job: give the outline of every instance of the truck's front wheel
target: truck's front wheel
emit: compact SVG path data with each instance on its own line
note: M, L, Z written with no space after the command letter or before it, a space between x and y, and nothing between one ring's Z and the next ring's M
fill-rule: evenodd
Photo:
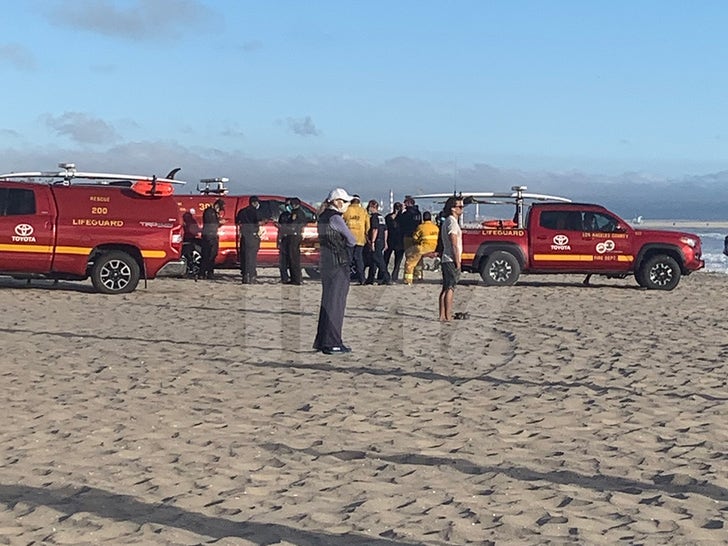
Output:
M481 270L481 276L485 284L489 286L509 286L515 284L519 278L521 269L518 261L514 255L509 252L503 251L496 251L488 256Z
M638 279L639 284L645 288L657 290L672 290L677 286L681 277L681 270L679 265L675 259L667 255L656 255L647 259L642 265L638 274L640 277Z
M140 277L140 267L136 260L127 253L120 251L110 251L99 256L95 259L91 275L92 284L99 292L107 294L119 294L132 292L137 287Z

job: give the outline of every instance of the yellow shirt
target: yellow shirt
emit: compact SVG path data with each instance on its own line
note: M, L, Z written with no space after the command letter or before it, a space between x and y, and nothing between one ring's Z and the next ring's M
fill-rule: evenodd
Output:
M413 241L418 247L420 254L426 254L436 250L439 233L439 228L433 221L425 221L419 225L413 235Z
M349 228L354 236L356 241L356 245L361 246L365 245L367 241L367 234L370 228L370 217L368 212L358 203L356 204L351 204L343 214L343 218L346 224Z

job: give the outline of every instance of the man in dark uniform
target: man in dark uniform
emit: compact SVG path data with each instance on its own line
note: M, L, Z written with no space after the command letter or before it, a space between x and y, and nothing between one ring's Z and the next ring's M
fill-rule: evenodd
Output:
M387 248L384 253L384 258L385 264L388 268L392 254L394 254L394 262L391 274L391 281L397 281L401 264L404 254L404 242L399 222L403 206L401 202L395 202L393 211L385 216L387 231ZM379 280L384 280L382 276Z
M260 224L262 219L259 212L260 202L258 196L251 196L249 200L249 205L239 210L236 216L236 224L238 225L240 234L240 243L238 252L240 263L240 267L243 284L252 284L257 282L257 254L260 247L260 237L259 232Z
M405 257L413 251L414 244L412 236L422 222L422 215L412 196L406 196L404 200L404 209L399 218L399 224L404 243L404 251Z
M224 210L225 206L223 199L217 199L211 206L206 208L203 213L203 222L201 244L201 262L200 269L198 273L198 278L214 279L214 270L215 260L218 253L219 243L218 229L221 222L220 217L220 213Z
M300 198L294 197L288 200L290 206L280 216L278 221L279 227L278 235L279 243L281 282L285 284L302 285L300 250L303 227L307 222L305 214L301 207Z
M375 279L379 279L380 284L392 284L388 270L384 261L384 253L386 246L386 240L387 230L385 218L379 213L379 203L375 200L370 200L368 204L368 210L370 214L370 229L367 237L368 253L370 260L369 270L366 284L370 285L374 284Z

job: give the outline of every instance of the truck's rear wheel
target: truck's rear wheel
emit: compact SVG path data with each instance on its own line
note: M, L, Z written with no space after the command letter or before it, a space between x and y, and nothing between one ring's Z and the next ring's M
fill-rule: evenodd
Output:
M481 270L481 276L485 284L489 286L509 286L515 284L519 278L521 269L518 261L514 255L506 251L496 251L488 256Z
M185 246L183 250L183 255L185 259L187 268L187 275L191 277L196 276L199 272L202 258L201 253L201 245L196 243L185 243Z
M140 277L140 269L139 265L135 259L127 253L120 251L111 251L98 256L95 260L91 275L92 284L99 292L107 294L119 294L132 292L137 287Z
M675 259L667 255L656 255L647 259L642 265L638 274L640 277L638 281L640 285L646 288L656 290L672 290L677 286L681 277L681 270L679 265Z

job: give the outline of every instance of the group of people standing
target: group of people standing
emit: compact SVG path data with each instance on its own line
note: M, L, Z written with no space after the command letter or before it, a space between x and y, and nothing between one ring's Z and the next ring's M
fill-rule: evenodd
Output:
M379 203L375 200L370 200L365 210L358 195L354 194L351 201L343 215L343 219L355 238L352 260L352 280L360 285L369 284L391 284L398 281L401 266L404 259L404 269L403 280L405 284L413 284L415 278L423 278L421 262L423 257L434 252L437 244L438 226L433 222L430 212L421 213L413 198L408 196L401 202L394 203L392 212L383 217L379 210ZM394 257L391 273L388 266Z
M303 227L308 221L301 207L301 202L298 197L286 198L283 209L277 220L278 228L279 267L282 283L302 285L300 249ZM238 227L240 235L238 249L242 284L257 284L257 255L260 248L262 225L266 219L260 212L260 199L254 195L249 198L248 205L242 208L236 213L235 222ZM225 207L225 201L220 197L203 211L203 225L200 231L201 259L200 266L196 278L214 279L214 266L219 247L218 229L223 221L221 217ZM186 232L192 237L196 237L196 233L188 228L188 224L197 227L193 217L194 211L189 211L184 215L189 216L191 220L185 219Z
M387 247L388 236L379 236L380 230L387 227L387 219L380 219L377 201L368 202L368 211L364 211L359 195L350 195L343 188L336 188L330 192L321 209L318 222L318 229L320 245L320 270L322 281L322 291L317 330L313 348L326 354L343 354L351 352L351 348L343 343L342 330L347 298L352 275L351 264L362 264L359 275L354 271L355 279L361 284L367 284L363 279L365 246L378 257L371 256L368 280L373 280L383 264L382 278L388 285L387 267L383 253ZM445 322L465 316L453 313L454 290L460 278L462 263L462 233L459 222L464 207L462 199L453 196L447 200L441 214L441 223L439 227L433 223L429 212L420 216L421 220L409 236L402 235L402 255L407 255L411 269L405 263L405 280L414 278L414 268L421 258L420 250L406 251L421 239L434 246L430 252L438 252L441 261L442 287L439 298L439 320ZM395 209L389 217L398 222L393 224L400 234L405 233L401 228L407 221L402 222L406 209L395 205ZM411 210L416 206L413 199L408 197L404 205ZM390 255L397 253L395 247ZM378 255L382 251L381 261Z
M421 213L412 197L407 196L402 203L395 203L391 214L382 217L377 200L370 200L365 210L361 205L361 198L337 187L329 193L319 212L317 225L320 247L320 268L322 291L317 329L313 347L327 355L351 353L351 348L343 343L342 332L347 296L352 279L359 284L390 284L397 280L402 260L405 260L403 281L411 285L420 274L417 270L423 256L436 252L441 260L442 288L439 298L439 320L446 322L458 317L453 312L454 291L461 274L462 236L459 221L463 211L463 201L453 196L448 199L440 215L440 227L434 223L429 212ZM280 250L280 264L281 282L301 285L300 246L303 228L307 221L298 198L289 198L278 219L278 246ZM243 285L257 282L256 268L261 226L260 202L257 196L251 196L248 205L237 212L235 220L240 232L239 258ZM201 234L202 258L199 276L212 279L218 247L218 230L226 203L220 198L204 210ZM394 263L391 275L388 266L393 255Z

